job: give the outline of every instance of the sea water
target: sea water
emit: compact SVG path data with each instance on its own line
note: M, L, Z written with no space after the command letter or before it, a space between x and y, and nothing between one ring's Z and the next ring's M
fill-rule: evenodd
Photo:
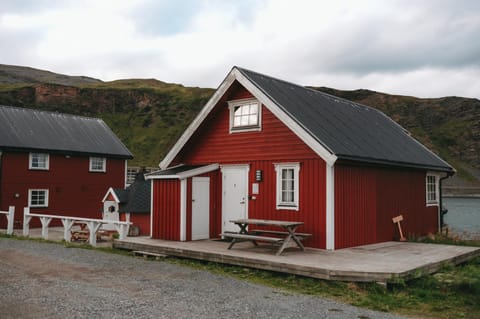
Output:
M480 198L443 198L443 206L448 209L448 213L444 217L444 221L452 232L459 235L465 239L480 238Z

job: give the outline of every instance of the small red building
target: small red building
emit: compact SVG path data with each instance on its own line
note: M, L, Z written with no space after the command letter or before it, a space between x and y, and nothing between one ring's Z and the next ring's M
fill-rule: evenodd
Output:
M403 214L403 232L411 236L420 236L439 231L440 198L439 185L442 179L454 173L453 168L410 136L406 130L378 110L317 91L234 66L215 93L160 164L162 170L146 175L152 182L152 238L183 241L218 237L221 232L239 230L229 220L241 218L302 221L305 225L297 231L314 234L305 242L306 246L327 249L336 249L392 240L398 236L398 230L392 222L392 217Z
M123 188L125 184L126 160L132 158L131 154L117 137L101 119L41 111L31 109L0 106L0 209L4 210L11 205L15 206L15 227L21 227L23 222L23 208L29 206L32 213L37 213L94 218L101 218L102 211L101 202L102 196L110 186ZM37 219L33 219L31 225L35 227L40 225ZM3 227L4 220L0 220L0 227Z

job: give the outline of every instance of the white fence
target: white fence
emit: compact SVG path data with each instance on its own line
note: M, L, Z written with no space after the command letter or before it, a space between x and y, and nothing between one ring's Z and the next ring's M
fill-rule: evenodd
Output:
M64 241L70 241L71 235L71 229L74 223L78 222L85 223L89 231L89 242L92 246L96 246L97 232L102 224L113 224L118 232L119 234L119 239L126 239L131 222L113 221L107 220L76 217L40 214L36 214L30 213L30 207L24 207L23 236L29 236L29 224L32 217L38 217L42 225L42 238L48 239L48 227L52 219L61 219L64 229Z
M14 217L15 207L13 206L9 206L9 210L7 211L0 211L0 214L5 214L7 219L7 232L5 232L9 235L13 235Z

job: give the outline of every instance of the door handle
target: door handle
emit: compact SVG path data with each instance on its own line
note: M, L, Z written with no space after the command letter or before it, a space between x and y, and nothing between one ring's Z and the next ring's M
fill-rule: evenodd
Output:
M241 201L240 204L245 204L245 201Z

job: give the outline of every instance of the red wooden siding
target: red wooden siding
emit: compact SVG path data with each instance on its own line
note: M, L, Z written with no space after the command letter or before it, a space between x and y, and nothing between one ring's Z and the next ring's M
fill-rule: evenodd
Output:
M29 153L14 153L6 152L2 153L0 196L1 210L6 210L10 204L15 206L15 225L20 228L23 223L23 208L28 206L28 189L49 189L49 205L45 208L31 208L31 212L57 215L76 216L91 218L102 218L103 205L102 200L109 187L120 188L125 187L125 159L106 159L106 173L89 172L89 157L72 156L68 158L63 155L50 154L49 171L37 170L29 170ZM41 225L37 218L32 218L31 227L40 227ZM62 224L58 221L52 221L52 226ZM17 192L20 196L15 198Z
M152 210L153 218L153 229L152 238L171 240L180 240L180 180L153 180L153 206Z
M405 217L402 223L402 229L405 236L412 236L416 237L438 232L438 206L426 207L426 173L422 171L392 170L379 170L377 174L377 242L392 240L392 233L395 238L399 238L398 227L392 223L392 218L401 214Z
M149 236L150 234L150 214L140 213L130 213L130 222L132 222L135 226L139 227L140 231L139 235L142 236ZM125 222L126 218L126 216L125 218L126 213L121 213L120 216L120 220Z
M215 109L179 154L173 162L178 163L223 163L242 162L254 160L278 160L318 158L318 155L305 144L289 129L269 111L266 107L262 106L262 130L258 132L243 132L229 133L229 113L228 104L224 101L218 104ZM232 93L231 99L242 98L251 96L245 89L237 88Z
M335 249L361 245L376 242L376 185L375 170L373 169L336 165L334 171L334 190L335 198L334 202L335 212Z
M110 192L105 200L108 201L115 201L115 198L114 197Z
M425 172L419 171L340 165L335 165L335 249L396 239L399 237L397 228L392 222L393 216L403 215L402 228L406 236L420 236L438 232L438 206L426 207L425 198Z
M326 243L325 240L325 213L326 209L325 194L325 179L326 165L324 161L319 159L300 160L292 159L286 159L287 163L296 161L300 162L299 180L299 210L276 210L276 173L273 161L256 161L250 162L249 183L249 195L255 196L256 200L249 200L248 213L248 218L276 220L302 221L306 224L298 229L299 232L304 232L314 234L309 240L305 241L305 245L310 247L325 248ZM255 170L263 170L263 181L259 183L259 195L251 195L252 185L255 182Z

